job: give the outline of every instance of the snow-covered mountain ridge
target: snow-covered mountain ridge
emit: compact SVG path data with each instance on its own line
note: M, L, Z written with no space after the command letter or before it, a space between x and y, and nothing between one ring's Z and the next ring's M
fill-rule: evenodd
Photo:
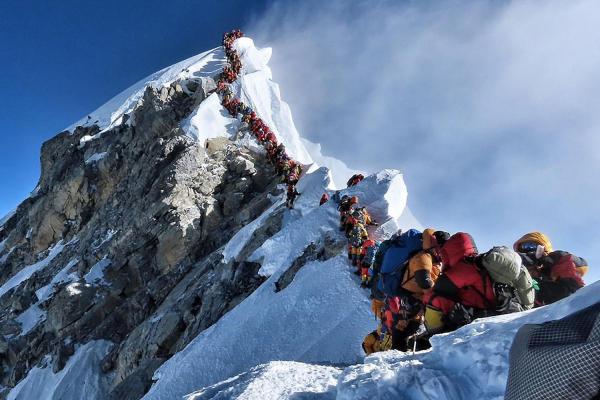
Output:
M335 229L334 207L314 209L322 192L332 185L330 172L313 164L298 187L303 192L295 210L287 213L281 203L282 194L272 167L266 163L263 150L240 127L240 121L229 116L216 97L214 77L223 64L223 50L218 48L163 70L128 89L73 127L45 143L42 149L42 173L37 190L6 218L0 229L0 305L3 396L10 398L141 398L149 388L155 370L204 331L204 336L219 330L210 327L235 308L253 293L258 302L267 302L275 280L281 296L299 299L293 288L307 264L337 260L336 277L340 277L342 241ZM293 124L289 108L282 100L267 65L270 51L256 49L249 38L235 44L243 55L244 73L231 87L272 127L294 158L310 165L311 158ZM356 334L347 337L344 351L326 354L288 346L289 357L309 362L347 362L359 360L360 352L354 346L371 317L365 312L355 318L355 307L368 301L347 276L345 288L355 290L354 300L322 331L332 330L334 324L352 326ZM373 202L374 213L393 231L407 200L402 176L395 170L374 175L362 189L364 200ZM205 381L209 385L256 364L249 356ZM284 356L275 347L260 362ZM313 324L321 320L308 306ZM314 334L312 346L325 338ZM100 366L83 367L100 359ZM297 316L288 305L289 318ZM86 383L73 387L73 379Z
M479 321L453 334L434 338L434 350L412 356L391 352L368 358L363 365L361 340L375 325L366 291L361 289L344 256L345 242L338 230L338 216L333 201L318 208L319 196L353 172L339 162L320 156L319 148L300 137L268 66L271 49L257 49L250 38L242 38L234 43L243 63L243 72L231 86L236 97L252 107L277 135L292 156L309 167L297 186L301 194L293 211L284 208L282 188L261 147L221 105L213 79L226 62L222 48L216 48L162 70L138 83L48 142L42 148L42 176L37 190L0 226L0 350L2 395L9 399L71 399L284 398L396 398L404 394L407 398L494 398L502 395L506 371L507 347L519 324L561 316L592 301L591 286L564 302L525 314ZM357 196L381 225L372 233L382 239L400 228L415 227L416 222L406 207L408 193L399 171L385 170L367 177L361 184L341 192ZM484 373L469 367L472 360ZM423 378L436 384L421 385Z

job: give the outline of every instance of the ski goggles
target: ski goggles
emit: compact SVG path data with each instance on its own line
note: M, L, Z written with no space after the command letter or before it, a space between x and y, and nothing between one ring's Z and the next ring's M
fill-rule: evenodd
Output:
M529 252L535 252L537 249L539 245L538 243L534 242L522 242L524 243L520 243L518 247L520 252L528 253Z

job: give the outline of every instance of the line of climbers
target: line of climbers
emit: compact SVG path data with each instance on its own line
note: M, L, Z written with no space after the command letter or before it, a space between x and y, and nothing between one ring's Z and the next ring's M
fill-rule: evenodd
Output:
M503 246L495 247L483 254L479 253L470 234L460 232L453 235L432 229L400 231L381 243L370 237L366 227L377 224L371 217L365 207L360 207L356 196L340 196L338 191L333 197L340 213L340 230L344 231L348 239L348 257L361 277L361 286L371 288L372 309L378 321L378 328L366 336L363 342L363 348L367 354L392 349L404 351L429 348L429 338L434 334L452 331L478 318L521 311L552 303L568 296L584 286L583 277L588 270L587 261L565 251L554 251L547 236L539 232L528 233L515 242L513 249ZM268 158L287 185L287 207L292 208L298 194L296 185L302 173L302 166L288 156L282 143L278 143L276 136L251 108L234 97L229 85L237 79L242 69L241 59L233 47L234 41L244 35L240 30L224 33L223 42L228 63L218 78L216 92L221 95L221 103L233 117L242 116L241 120L266 150ZM363 174L355 174L347 181L348 188L364 180ZM320 206L330 200L326 192L320 200Z
M446 232L426 228L422 233L413 228L405 232L398 232L379 246L374 258L369 285L371 289L372 309L378 321L378 328L366 336L363 342L365 354L392 349L404 351L430 348L429 339L434 334L452 331L479 318L522 311L552 303L568 296L584 286L583 277L588 270L587 261L565 251L554 251L547 236L539 232L528 233L515 242L512 249L504 246L495 247L484 253L479 253L474 241L469 234L460 232L452 235Z
M358 206L358 197L345 195L340 198L340 192L334 193L334 200L338 205L338 210L340 213L340 230L344 232L348 240L347 255L353 266L357 267L355 273L361 277L361 287L368 287L369 277L369 269L372 265L378 245L379 245L374 239L370 238L367 228L370 226L378 226L378 223L374 221L366 208ZM355 174L347 181L347 188L357 185L365 178L362 174ZM320 200L319 205L324 205L329 199L328 193L324 193Z
M554 251L549 238L541 232L528 233L515 242L512 249L504 246L498 246L480 255L473 239L469 234L460 232L453 235L434 229L400 231L381 243L370 238L366 228L370 225L376 225L365 208L360 206L358 196L341 196L337 191L333 197L340 213L340 230L344 231L348 239L348 257L361 275L361 287L371 288L371 308L378 322L377 329L366 336L362 345L366 354L393 349L402 351L426 349L430 347L429 338L435 334L452 331L479 318L522 311L552 303L568 296L584 286L583 277L588 270L587 261L565 251ZM358 173L348 180L348 187L358 184L364 177ZM326 192L320 200L320 206L330 200Z
M277 172L281 177L281 181L287 185L287 193L286 206L292 209L295 199L300 193L296 190L296 186L302 174L303 166L291 158L287 153L283 143L279 143L274 133L252 108L235 98L229 86L237 79L242 69L242 63L238 53L233 46L235 40L243 37L243 33L239 30L224 33L222 44L225 50L228 65L224 67L216 82L216 92L221 95L221 103L231 116L237 118L240 114L243 125L242 130L246 129L250 131L266 151L268 159L274 166Z

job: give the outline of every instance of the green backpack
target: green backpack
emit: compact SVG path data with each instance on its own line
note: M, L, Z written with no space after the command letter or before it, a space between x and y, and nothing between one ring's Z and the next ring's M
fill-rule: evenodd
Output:
M522 260L518 253L507 247L503 246L498 246L483 254L480 258L482 266L485 268L494 282L510 286L515 289L517 298L524 309L530 309L534 306L535 294L532 278L527 270L522 264Z

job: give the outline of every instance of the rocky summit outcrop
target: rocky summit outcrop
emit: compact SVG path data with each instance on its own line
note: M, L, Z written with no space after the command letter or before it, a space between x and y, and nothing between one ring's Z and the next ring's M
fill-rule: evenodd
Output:
M242 227L272 205L274 196L280 194L277 175L263 154L223 137L201 143L185 135L180 124L203 101L214 86L212 78L178 80L160 89L147 88L133 112L124 116L121 123L102 131L94 124L61 133L43 145L41 157L42 172L38 187L0 229L0 385L6 388L1 398L35 366L51 362L55 373L61 370L78 345L102 339L114 344L102 363L102 370L113 380L111 396L116 399L138 399L148 390L154 370L256 289L265 279L258 275L260 263L244 261L223 261L220 248ZM275 212L247 243L241 254L248 254L281 228L282 212Z

